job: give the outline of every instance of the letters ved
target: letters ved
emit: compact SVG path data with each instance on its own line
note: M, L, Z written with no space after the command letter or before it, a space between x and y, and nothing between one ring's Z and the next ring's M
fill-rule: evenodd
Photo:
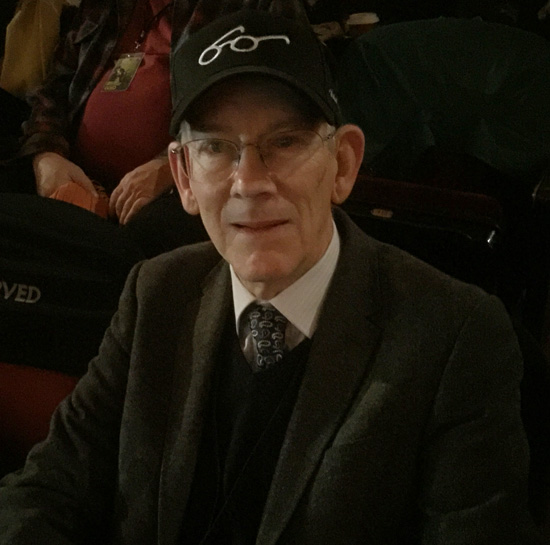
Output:
M199 57L199 64L204 66L213 62L221 53L224 46L229 46L232 51L244 53L256 50L261 41L272 40L283 40L286 44L290 44L290 39L285 35L269 35L258 37L243 34L246 29L242 26L238 26L225 34L204 50ZM233 35L234 37L224 42L223 40ZM235 36L236 32L239 35Z
M8 283L2 280L0 283L0 297L6 300L10 299L16 302L25 303L36 303L41 297L41 293L39 288L35 286L16 283Z

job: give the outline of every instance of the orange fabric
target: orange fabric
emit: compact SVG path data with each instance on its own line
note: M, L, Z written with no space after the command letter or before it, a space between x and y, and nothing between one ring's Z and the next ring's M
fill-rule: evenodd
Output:
M109 213L109 198L103 189L97 185L94 185L99 195L95 197L80 185L74 182L68 182L57 189L49 198L70 203L90 211L106 219Z

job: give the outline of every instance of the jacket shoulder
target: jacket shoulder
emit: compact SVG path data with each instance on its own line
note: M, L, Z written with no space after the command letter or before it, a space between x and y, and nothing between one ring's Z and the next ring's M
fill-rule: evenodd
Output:
M137 273L136 288L138 296L147 293L155 293L162 292L165 296L171 293L187 293L190 297L199 294L204 282L213 270L225 263L211 242L201 242L201 243L184 246L142 262Z

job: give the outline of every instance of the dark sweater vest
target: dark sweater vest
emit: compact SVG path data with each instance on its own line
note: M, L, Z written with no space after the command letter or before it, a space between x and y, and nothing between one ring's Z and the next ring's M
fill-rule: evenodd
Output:
M188 545L254 545L268 492L309 353L310 341L304 341L273 368L254 374L242 353L235 332L235 327L232 322L227 328L220 346L215 379L209 406L209 414L203 434L192 488L182 527L181 543Z

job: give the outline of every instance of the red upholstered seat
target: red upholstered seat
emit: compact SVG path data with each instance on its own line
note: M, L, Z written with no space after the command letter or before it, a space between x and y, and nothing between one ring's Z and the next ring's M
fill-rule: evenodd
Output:
M51 416L55 408L62 399L72 391L78 379L58 372L21 365L14 365L0 362L0 463L7 469L12 469L22 464L30 448L36 443L44 439L47 435Z

